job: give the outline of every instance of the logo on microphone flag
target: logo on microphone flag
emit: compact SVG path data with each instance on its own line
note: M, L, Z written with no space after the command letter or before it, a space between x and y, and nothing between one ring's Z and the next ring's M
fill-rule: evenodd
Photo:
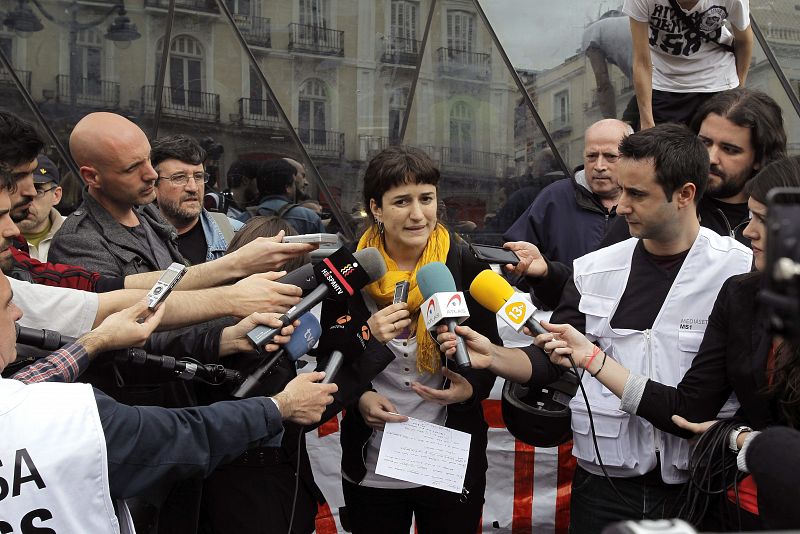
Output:
M434 294L421 305L420 310L423 315L427 329L432 330L445 318L455 318L460 325L469 316L469 313L463 293L459 292L440 292Z
M510 319L517 325L522 325L526 318L526 314L527 308L524 302L514 302L505 305L505 312Z

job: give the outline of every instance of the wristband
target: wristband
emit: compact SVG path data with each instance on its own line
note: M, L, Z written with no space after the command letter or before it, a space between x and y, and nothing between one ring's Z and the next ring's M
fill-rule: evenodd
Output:
M604 353L600 368L593 374L589 371L590 376L595 377L597 377L602 370L606 361L607 355L608 354ZM587 370L588 372L588 367Z
M598 347L600 346L595 345L592 353L588 361L587 362L583 367L588 370L588 368L591 364L593 360L601 351L602 350Z

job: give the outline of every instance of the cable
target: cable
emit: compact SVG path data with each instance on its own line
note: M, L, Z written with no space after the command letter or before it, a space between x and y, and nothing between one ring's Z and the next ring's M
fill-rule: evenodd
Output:
M741 509L739 502L738 483L745 475L739 471L736 462L736 455L730 451L728 442L731 432L743 422L739 419L720 420L708 429L698 440L690 459L689 468L690 477L686 499L680 513L689 522L696 525L705 517L711 503L712 498L721 496L721 518L727 516L726 497L728 489L733 485L737 516L736 520L741 530Z
M639 509L639 506L633 503L623 496L614 484L612 479L608 474L600 453L591 408L582 381L583 374L586 372L579 374L578 369L571 354L566 354L572 367L572 371L579 379L579 386L586 405L587 411L589 417L593 443L596 456L604 476L615 493L624 504L633 510ZM659 500L648 510L644 510L642 514L644 518L649 518L658 507L668 498L666 496Z
M290 517L289 526L287 534L292 534L293 523L295 515L296 507L299 491L299 481L300 459L301 449L303 438L305 434L305 426L301 426L299 432L297 450L297 458L295 474L295 485Z

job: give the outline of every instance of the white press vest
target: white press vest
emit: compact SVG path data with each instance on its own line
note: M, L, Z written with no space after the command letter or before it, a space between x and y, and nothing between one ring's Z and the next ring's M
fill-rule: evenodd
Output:
M33 527L48 528L57 533L119 533L120 529L109 492L108 467L105 440L92 387L84 384L42 383L26 385L14 380L0 379L0 481L0 532L5 526L15 533L29 530Z
M644 331L611 328L610 323L627 285L634 250L639 240L633 238L589 254L574 261L574 281L581 295L579 310L586 315L586 336L594 341L609 355L635 374L642 375L669 386L676 386L689 368L700 346L711 310L723 282L731 276L750 271L752 263L752 252L734 240L702 227L665 299L651 329ZM656 466L656 449L661 453L661 476L666 483L679 483L687 479L689 445L686 440L658 431L644 419L619 410L620 400L597 380L584 373L583 382L592 410L598 445L603 462L610 476L627 477L645 474ZM574 443L573 452L584 469L598 475L602 474L594 449L586 407L582 395L576 395L571 402Z

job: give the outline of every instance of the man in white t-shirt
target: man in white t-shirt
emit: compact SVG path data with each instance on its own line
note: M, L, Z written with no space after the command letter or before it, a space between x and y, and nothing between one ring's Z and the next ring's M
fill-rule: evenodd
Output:
M623 11L630 19L633 48L633 76L642 130L663 122L688 122L698 107L715 93L744 84L752 57L753 39L749 16L749 0L625 0Z

